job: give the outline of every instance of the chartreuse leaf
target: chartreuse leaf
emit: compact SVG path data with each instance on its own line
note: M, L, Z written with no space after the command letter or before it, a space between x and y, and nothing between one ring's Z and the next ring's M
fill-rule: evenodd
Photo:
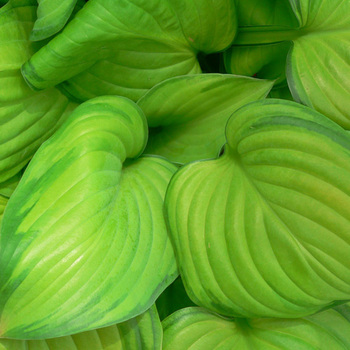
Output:
M350 75L350 58L349 54L350 36L350 2L342 0L312 0L291 0L292 5L303 29L302 34L295 41L287 61L287 69L288 81L293 97L297 100L321 112L345 128L350 129L350 80L345 78Z
M37 45L32 44L28 39L35 18L36 2L31 0L10 0L5 6L0 9L0 84L1 88L0 101L0 182L4 182L19 172L29 161L37 149L57 128L66 118L76 105L72 103L56 89L51 89L38 93L33 92L27 85L21 76L20 67L37 49Z
M0 350L94 350L161 350L162 336L162 328L156 308L153 307L141 315L127 321L107 327L68 336L43 340L24 340L0 339Z
M262 15L262 20L251 26L240 26L235 44L226 55L226 64L229 72L249 75L256 69L260 69L261 63L260 54L265 62L265 57L260 53L269 47L293 44L286 59L286 75L289 87L295 100L316 109L345 128L350 128L350 84L349 79L343 79L350 75L350 60L349 56L350 34L350 16L346 15L350 12L350 2L342 0L290 0L291 8L294 12L294 17L299 22L296 26L292 24L287 26L279 25ZM269 51L270 61L282 62L284 53ZM237 1L238 14L241 7L245 8L255 4L257 0ZM276 2L275 0L268 0L265 8L273 8ZM273 67L266 66L273 71ZM256 13L260 14L260 8ZM263 77L268 78L264 73Z
M30 36L30 39L36 41L45 39L51 36L61 30L68 20L78 0L37 0L38 4L37 17L38 17L36 21Z
M23 66L22 73L30 85L36 89L44 89L61 83L61 89L68 95L80 100L84 100L98 95L111 94L126 96L136 101L149 89L158 83L170 77L201 72L196 56L199 50L211 52L222 50L232 42L236 29L236 18L233 0L217 0L214 6L212 0L153 0L149 1L141 0L90 0L61 33L46 45Z
M234 46L224 53L224 59L226 70L231 73L251 76L255 76L261 78L275 80L275 86L280 87L286 85L285 76L286 56L291 46L291 42L281 42L278 38L274 42L263 45L248 45L240 46L238 42L244 40L244 36L246 32L254 31L258 36L256 27L265 26L271 31L286 30L297 27L298 23L292 10L288 0L237 0L237 8L239 27L238 36Z
M147 123L142 111L130 100L112 96L93 99L79 106L65 123L37 152L25 172L15 192L9 201L4 217L0 240L0 332L3 337L23 339L41 339L62 336L115 324L136 316L148 309L159 295L178 275L173 251L163 216L163 200L168 183L176 167L162 158L146 157L135 159L142 152L147 140Z
M350 348L350 321L339 312L335 310L328 310L308 317L297 319L238 319L228 319L201 308L192 307L180 310L176 312L163 321L164 336L163 345L163 350L210 350L214 349L219 350L233 349L248 350L254 349L265 350L289 350L293 349L304 350L329 349L336 350L344 350Z
M188 164L176 173L169 184L166 200L166 207L170 229L183 281L190 298L199 305L228 316L255 317L298 317L310 314L330 305L335 301L350 299L350 136L342 128L317 112L299 104L287 101L269 99L250 104L234 113L228 123L226 130L227 143L223 156L217 159Z
M186 292L180 277L178 277L160 296L157 300L156 303L160 318L162 320L174 312L180 309L190 306L196 306L189 298Z
M272 87L273 82L238 76L214 74L184 76L172 78L161 83L154 87L138 101L138 105L142 108L147 118L150 129L149 141L145 153L161 155L175 162L184 163L195 160L216 157L225 142L225 126L231 114L240 107L249 102L265 98Z

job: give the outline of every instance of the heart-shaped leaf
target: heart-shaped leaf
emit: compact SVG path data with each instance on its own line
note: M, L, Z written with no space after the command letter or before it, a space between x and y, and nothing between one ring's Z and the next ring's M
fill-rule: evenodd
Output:
M212 0L153 0L149 1L139 0L90 0L60 34L45 46L24 65L22 71L29 84L36 89L42 89L62 83L60 88L68 95L80 100L106 94L112 94L126 96L136 101L149 89L158 83L170 77L201 72L196 56L199 51L211 52L220 51L231 44L236 31L236 18L233 0L216 0L214 7ZM186 11L196 11L195 15Z
M6 181L17 173L26 165L40 145L58 128L76 106L72 103L56 89L53 88L42 92L36 93L29 89L20 73L20 66L37 50L38 45L31 43L28 38L35 19L36 2L31 0L10 0L6 5L0 9L0 84L1 88L0 101L0 182Z
M265 98L272 87L272 82L250 78L231 75L213 74L204 74L171 78L159 84L152 89L138 101L138 105L142 108L147 118L151 130L145 153L161 155L175 162L184 163L195 160L216 157L225 142L225 126L231 114L236 110L249 102Z
M163 200L168 183L177 167L162 158L146 157L135 159L142 151L147 141L147 126L145 117L139 107L131 101L124 98L110 96L93 99L79 106L65 123L37 152L25 172L5 211L0 240L0 332L3 337L23 339L40 339L62 336L106 326L132 318L148 309L159 295L178 275L173 251L163 216Z
M296 27L292 22L287 25L279 25L280 16L272 16L272 20L263 14L271 12L276 5L276 0L266 0L258 9L254 8L258 0L250 0L246 1L237 1L238 13L243 9L251 8L256 10L254 19L249 26L240 26L235 44L226 55L226 66L229 72L251 75L255 69L257 74L261 69L261 65L270 73L276 73L273 62L279 62L278 66L282 67L283 58L286 65L286 75L289 87L295 100L316 109L345 128L350 128L350 80L344 78L350 76L350 60L349 56L350 36L350 16L346 15L350 12L350 2L342 0L290 0L290 7L294 12L294 16L298 23ZM287 49L290 42L293 43L288 55L284 60L285 52L271 49L285 45ZM254 23L254 21L261 13L261 20ZM261 75L266 78L266 74Z
M316 312L338 300L350 300L350 136L342 128L317 112L294 102L278 100L265 100L256 102L240 109L230 118L226 130L227 143L223 156L217 159L189 164L179 170L170 182L166 198L166 206L171 234L174 242L181 275L190 298L199 305L228 316L255 317L299 317Z
M91 350L161 350L162 338L162 328L156 308L153 307L139 316L119 324L107 327L63 337L43 340L20 340L0 339L0 350Z
M335 310L328 310L315 315L299 319L227 319L201 308L187 308L176 312L165 320L163 322L164 333L163 350L195 350L230 349L249 350L253 349L266 350L289 350L293 349L304 350L326 349L343 350L350 348L350 321L342 313ZM348 313L350 307L346 306Z

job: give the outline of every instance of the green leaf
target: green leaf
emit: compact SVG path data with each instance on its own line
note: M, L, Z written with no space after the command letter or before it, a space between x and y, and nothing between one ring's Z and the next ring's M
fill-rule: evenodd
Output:
M266 350L289 350L293 349L304 350L326 349L341 350L350 348L350 322L335 310L329 310L309 317L297 319L227 319L201 308L187 308L176 312L163 321L164 336L163 345L163 350L193 350L232 349L249 350L253 349Z
M1 225L4 211L8 201L8 198L4 196L1 193L0 196L0 227L1 229Z
M59 130L38 150L25 172L7 207L4 217L0 241L0 332L3 337L21 339L40 339L62 336L106 326L132 318L148 309L165 288L177 277L177 268L163 215L163 200L168 183L177 167L162 158L152 157L134 158L141 154L147 140L147 123L142 111L131 101L124 98L111 96L93 99L78 107Z
M294 15L288 0L237 0L237 11L239 22L239 27L238 36L234 46L224 53L224 61L227 72L237 74L251 76L255 76L259 78L276 80L275 85L285 85L285 76L286 56L291 46L291 42L281 42L278 40L272 43L263 45L253 45L239 46L239 40L244 41L244 36L246 32L253 31L254 33L259 32L256 28L262 26L272 31L282 28L286 30L297 27L298 23Z
M0 339L0 350L91 350L160 350L162 341L162 328L156 308L154 306L141 315L127 321L107 327L63 337L43 340L12 340Z
M35 93L27 86L20 73L20 66L37 50L38 45L30 42L28 38L35 19L36 2L29 0L12 0L0 9L0 84L1 88L0 103L0 182L5 181L15 175L26 165L40 145L58 128L76 106L72 103L56 89L49 89L39 93Z
M283 99L287 100L294 101L293 97L287 85L283 87L277 88L273 88L270 92L269 96L267 97L278 99Z
M182 281L180 277L178 277L160 296L157 300L156 303L160 318L162 320L176 311L183 308L191 306L196 306L189 298L184 288Z
M55 34L63 28L72 13L75 6L78 0L37 0L38 4L37 17L38 17L36 21L30 36L30 40L37 41L45 39Z
M22 176L22 171L11 178L2 183L0 183L0 195L1 195L7 198L11 198L10 197L14 191L18 184Z
M196 56L199 50L211 51L219 51L230 45L234 37L236 28L236 19L233 0L218 0L214 7L212 1L182 0L154 0L146 2L142 0L90 0L62 32L39 51L23 66L22 73L29 84L36 89L44 89L62 83L59 88L67 95L79 100L84 100L97 96L107 94L121 95L137 101L145 92L156 84L168 78L180 75L192 74L201 72ZM186 9L197 10L198 16L189 15ZM213 25L216 33L213 38Z
M350 61L348 51L350 43L350 17L346 14L350 13L350 2L342 0L290 0L291 8L294 12L294 17L298 22L297 26L291 22L285 25L279 20L280 16L273 16L273 21L263 14L275 6L275 0L264 1L264 7L253 11L256 15L255 21L261 13L261 21L245 23L239 27L235 45L228 52L225 59L227 70L231 72L250 75L254 72L265 78L273 72L276 66L276 75L283 72L279 68L283 68L282 61L286 64L286 76L289 87L295 100L313 108L322 113L343 127L350 129L350 81L344 78L350 75ZM238 12L255 4L256 0L237 2ZM282 51L282 46L288 47L292 41L292 45L287 56ZM268 68L266 73L260 70L263 61L263 69ZM284 77L282 73L278 82ZM274 66L273 62L279 63Z
M350 182L350 138L348 133L327 118L315 111L293 102L269 99L250 104L235 112L228 122L226 130L227 143L223 156L217 159L192 163L181 168L174 176L169 185L166 198L166 208L169 224L181 275L188 294L196 304L228 316L253 317L299 317L313 313L340 300L350 300Z
M142 108L147 118L150 129L149 141L146 148L145 153L161 155L175 162L184 163L195 160L216 157L225 142L224 132L227 121L232 113L246 103L265 98L272 86L272 82L237 76L216 74L206 74L177 77L167 80L154 87L138 101L138 105Z
M300 25L303 29L301 36L295 41L287 61L287 67L288 83L294 99L319 111L345 128L350 129L350 80L345 78L350 76L350 59L349 55L350 35L350 16L346 15L350 12L350 2L342 0L323 1L319 0L291 0L300 21Z
M234 46L224 53L224 59L225 67L227 72L237 74L249 76L254 76L258 78L275 80L275 87L286 86L286 77L285 73L286 65L286 57L291 46L291 42L283 42L281 43L276 43L257 46Z

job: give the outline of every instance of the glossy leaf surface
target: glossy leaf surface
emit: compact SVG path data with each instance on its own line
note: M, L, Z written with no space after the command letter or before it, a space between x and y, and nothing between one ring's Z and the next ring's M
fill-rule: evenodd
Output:
M266 100L250 104L234 113L228 123L226 130L227 143L223 156L218 159L192 163L181 168L173 177L166 196L166 206L172 238L174 242L181 275L190 298L199 305L228 316L255 317L298 317L314 313L338 300L350 300L350 266L348 257L350 253L350 135L340 127L315 111L293 102L278 100Z
M60 88L67 94L81 101L98 95L111 94L126 96L136 101L149 89L158 83L170 77L201 72L196 56L198 49L211 52L222 50L232 42L236 29L236 17L232 0L217 0L214 6L212 1L182 0L123 0L117 2L113 0L90 0L60 34L45 46L24 65L22 72L29 84L36 89L42 89L62 83ZM193 16L188 10L195 10L197 15ZM222 20L223 13L226 20Z
M253 349L266 350L289 350L293 349L304 350L326 349L343 350L350 348L350 321L341 313L334 310L328 310L315 315L299 319L226 319L201 308L188 308L176 312L163 321L164 335L163 350L219 350L232 349L249 350Z
M28 38L35 19L36 2L29 0L12 0L0 9L0 84L1 88L0 101L0 182L6 181L17 173L26 165L40 145L48 138L67 117L76 105L72 103L56 89L49 89L39 93L34 93L27 85L20 74L20 67L36 50L38 46L31 43Z
M41 339L62 336L106 326L127 320L147 310L159 295L178 275L174 255L163 216L163 200L168 183L176 167L162 158L146 157L135 159L143 150L147 140L147 124L143 113L132 101L118 97L100 97L83 104L76 109L67 121L38 151L26 170L16 191L10 200L4 216L0 240L0 332L3 337L23 339Z
M0 350L161 350L162 336L162 327L155 307L152 308L139 316L119 324L99 329L76 334L71 336L42 340L24 340L0 339Z
M237 3L239 14L242 9L254 9L255 16L248 26L242 25L239 30L235 45L226 54L226 66L229 72L249 75L262 72L264 78L270 75L273 79L273 73L278 75L284 59L286 66L286 76L289 87L295 100L316 109L343 127L350 129L350 82L347 78L350 74L350 58L349 54L350 36L350 16L346 15L350 12L350 2L342 0L290 0L291 8L294 12L294 17L298 21L297 25L291 23L287 25L279 24L280 15L269 18L263 14L272 11L276 4L275 0L266 1L255 9L256 0L250 0ZM291 41L293 43L287 57L282 51L273 52L272 48L285 45L286 49ZM261 13L261 20L256 20ZM272 62L279 62L275 66ZM268 74L263 71L267 69Z
M150 129L149 140L145 152L151 154L157 154L179 163L185 163L195 160L210 158L217 156L225 142L225 126L230 116L233 112L247 103L265 98L272 87L272 82L250 78L231 75L211 74L202 74L172 78L157 85L139 100L138 104L146 115Z

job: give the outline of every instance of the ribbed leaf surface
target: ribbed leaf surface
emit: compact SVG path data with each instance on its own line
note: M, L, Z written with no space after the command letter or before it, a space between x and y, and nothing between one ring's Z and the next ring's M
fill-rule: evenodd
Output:
M74 7L78 0L37 0L38 4L37 19L33 28L30 38L35 41L45 39L51 36L61 30L68 20L73 11Z
M350 136L344 130L315 111L292 102L276 100L266 100L250 104L236 112L231 118L226 129L227 145L223 156L215 160L193 163L180 169L172 179L167 192L166 205L171 233L175 245L180 271L188 294L195 303L225 315L249 317L297 317L313 313L338 300L350 300Z
M296 13L300 20L300 24L304 27L305 34L296 40L288 59L288 82L294 98L302 103L314 108L344 127L350 130L350 80L345 77L350 77L350 56L349 52L350 40L350 1L345 0L312 0L292 0Z
M293 349L304 350L326 349L345 350L350 347L350 321L335 310L329 310L309 317L298 319L226 319L201 308L187 308L176 312L163 321L164 335L163 350L223 350L230 349L249 350L253 349L266 350L289 350Z
M225 126L231 114L246 103L265 98L272 86L272 82L237 76L216 74L207 74L203 75L195 75L172 78L157 85L138 101L138 105L142 108L147 118L151 131L145 153L161 155L175 162L184 163L195 160L216 157L225 142Z
M196 56L198 50L219 51L230 45L234 37L236 28L236 20L233 0L212 1L182 0L123 0L119 1L109 0L90 0L60 34L44 47L23 66L23 73L30 85L37 89L42 89L62 83L61 88L67 94L81 100L104 94L116 94L128 97L136 101L149 89L158 83L173 76L200 73L200 68ZM197 16L190 15L189 10L198 12ZM216 35L212 35L214 28Z
M153 307L139 316L119 324L99 329L76 334L71 336L42 340L12 340L0 339L0 350L93 350L161 350L162 336L162 328L156 308Z
M269 0L257 3L257 0L237 1L238 14L242 13L243 23L239 23L240 28L234 46L226 53L225 62L228 72L251 75L256 73L261 77L274 79L280 76L276 83L280 83L283 76L281 68L286 64L286 75L289 87L295 100L316 109L343 127L350 129L350 82L347 78L350 74L350 58L349 54L350 38L350 2L346 0L289 0L291 7L294 12L294 21L290 21L282 8L282 4L288 6L286 1L280 2L280 6L276 6L276 0ZM285 53L291 47L287 58ZM275 14L269 17L269 13Z
M6 181L21 170L29 161L37 149L57 128L66 118L76 105L72 103L56 89L50 89L36 94L28 88L20 73L20 67L38 48L30 42L28 38L35 19L36 2L31 0L11 0L8 4L0 9L0 84L1 88L0 101L0 182Z
M78 107L67 121L38 151L26 171L16 191L10 200L4 217L0 240L0 334L5 337L24 339L40 339L61 336L114 324L134 317L149 308L158 296L177 276L176 264L163 216L163 199L168 182L176 167L164 159L149 157L132 160L142 152L147 139L147 125L143 113L132 101L117 97L101 97L89 101Z

